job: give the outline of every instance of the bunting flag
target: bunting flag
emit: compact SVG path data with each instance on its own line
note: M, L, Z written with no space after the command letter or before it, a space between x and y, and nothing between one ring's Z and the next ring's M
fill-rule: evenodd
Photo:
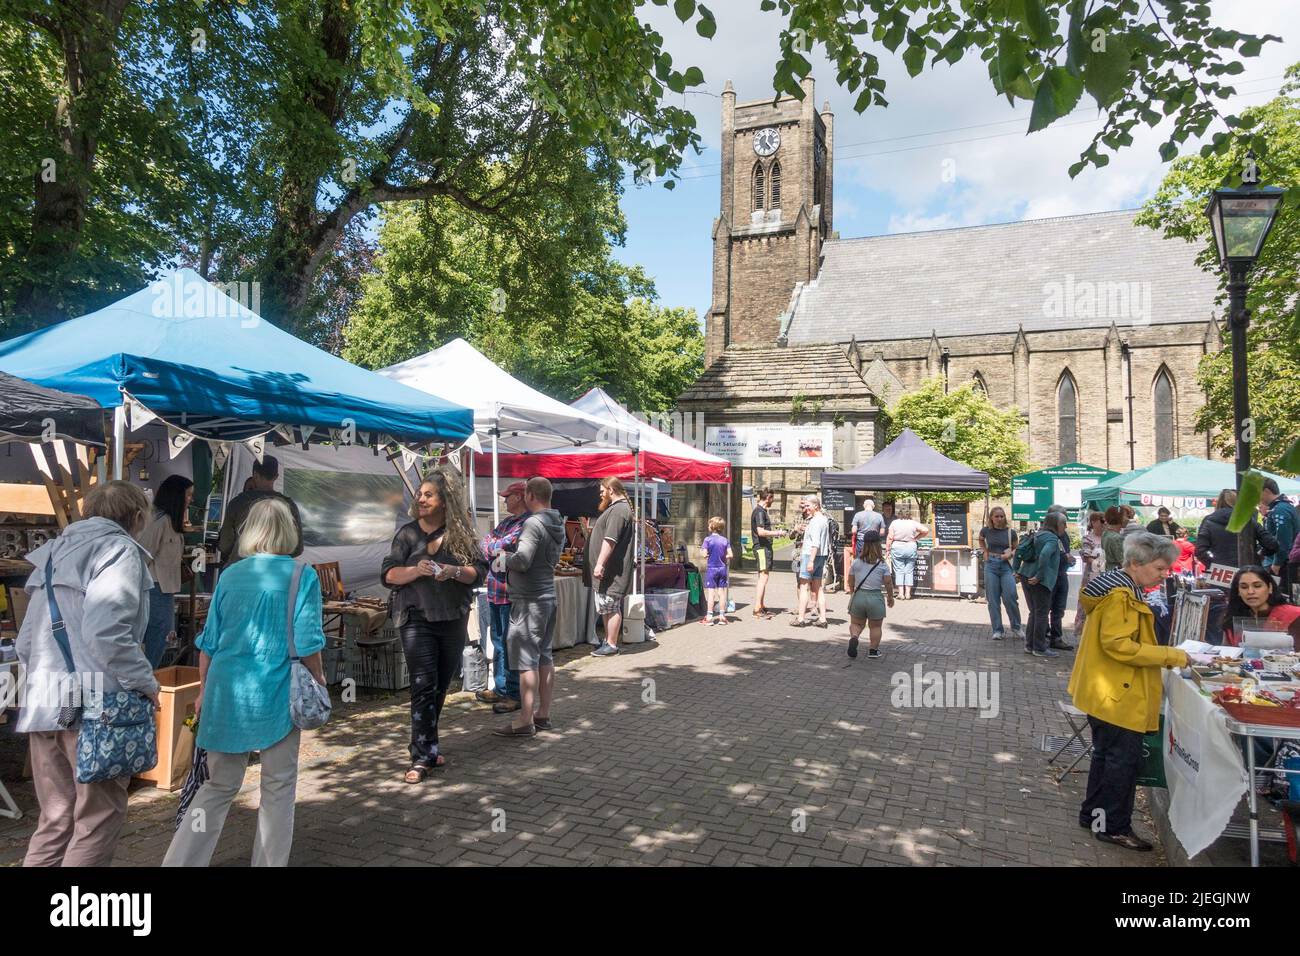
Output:
M167 424L168 438L169 458L173 460L191 444L195 438L194 434Z
M295 444L294 429L292 425L279 425L273 430L278 434L289 444Z
M219 470L223 468L229 459L231 452L231 448L230 443L210 440L209 439L208 444L212 457L212 464L213 470Z
M257 462L261 463L264 457L265 441L265 435L260 435L246 440L244 444L254 456Z
M156 414L130 395L126 394L126 404L129 415L129 426L131 431L138 430L157 418Z
M404 446L400 448L403 470L405 472L410 470L419 459L417 454Z
M482 454L482 446L477 432L473 432L465 441L464 445L476 453Z
M311 437L316 430L316 426L308 425L301 425L297 427L301 436L301 440L304 444L309 442Z

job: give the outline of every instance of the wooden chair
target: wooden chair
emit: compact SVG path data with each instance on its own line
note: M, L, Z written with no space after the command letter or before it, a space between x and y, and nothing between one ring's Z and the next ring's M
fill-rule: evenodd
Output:
M340 566L338 562L329 562L315 565L313 567L319 578L323 601L341 601L345 599L345 592L341 576Z

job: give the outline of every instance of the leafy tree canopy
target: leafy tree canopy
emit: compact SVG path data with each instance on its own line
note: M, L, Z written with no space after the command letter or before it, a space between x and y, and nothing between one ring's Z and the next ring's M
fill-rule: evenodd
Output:
M9 0L0 13L0 74L17 102L0 131L0 166L8 184L0 203L0 310L38 325L92 308L176 256L215 279L258 278L263 285L262 310L273 321L323 342L313 314L337 302L329 262L381 204L445 199L480 214L510 218L514 205L549 190L551 169L575 148L591 148L641 179L673 175L686 152L700 145L694 118L673 96L706 81L701 67L674 63L639 0L411 0L402 4L312 0L195 3L191 0ZM1242 63L1272 39L1215 27L1208 4L1170 0L762 0L785 17L773 91L800 97L814 47L824 47L859 111L886 103L879 55L899 54L910 73L977 54L987 63L991 91L1033 102L1029 131L1045 128L1090 95L1108 121L1071 170L1107 163L1110 154L1130 144L1134 126L1172 120L1164 155L1223 120L1208 149L1221 152L1252 131L1249 120L1217 111ZM696 0L653 0L708 39L719 31L712 11ZM43 160L53 158L58 177L42 180Z
M1017 410L999 411L972 381L945 393L942 376L927 380L918 388L903 394L887 411L886 442L893 441L905 428L909 428L936 450L954 460L989 474L990 494L995 497L1010 496L1012 477L1030 471L1029 450L1022 438L1023 423ZM913 495L924 508L936 500L969 499L983 497L982 493L918 493Z
M609 179L593 174L579 156L569 167L573 204L536 203L514 221L477 215L448 200L389 205L385 210L375 271L361 280L361 299L345 332L344 357L368 367L382 367L417 355L462 336L506 370L544 392L568 401L599 384L634 410L665 411L702 370L703 339L694 310L658 307L653 284L640 269L623 265L611 256L610 236L620 236L623 224Z
M1267 470L1283 470L1282 458L1295 438L1300 417L1300 210L1295 187L1300 184L1300 64L1291 67L1279 96L1264 105L1247 110L1245 116L1255 133L1255 157L1261 182L1292 187L1249 280L1248 306L1252 311L1247 360L1250 405L1253 424L1252 463ZM1211 192L1222 185L1239 185L1247 159L1244 142L1221 155L1184 157L1176 160L1153 198L1145 206L1137 221L1199 246L1197 261L1205 269L1219 273L1217 254L1205 210ZM1198 370L1198 380L1207 400L1197 414L1197 429L1211 434L1218 451L1230 457L1234 454L1232 357L1230 347L1203 357ZM1220 276L1220 304L1226 307L1226 276Z

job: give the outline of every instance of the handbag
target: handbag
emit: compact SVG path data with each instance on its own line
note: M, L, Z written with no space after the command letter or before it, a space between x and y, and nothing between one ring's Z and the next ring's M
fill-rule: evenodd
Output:
M466 692L474 692L485 691L488 687L488 662L481 647L474 643L469 643L462 651L462 690Z
M59 726L68 730L79 720L75 780L82 784L96 783L124 776L133 776L153 768L158 762L156 721L153 702L137 692L123 690L100 695L77 706L70 702L61 707L58 717ZM75 682L77 673L63 619L54 594L52 579L52 556L46 561L44 586L48 600L52 632L68 670Z
M323 726L331 716L332 705L328 688L318 682L298 656L294 636L294 622L297 596L304 565L296 563L291 579L286 616L286 634L290 667L290 687L289 700L291 720L294 726L302 730L312 730Z

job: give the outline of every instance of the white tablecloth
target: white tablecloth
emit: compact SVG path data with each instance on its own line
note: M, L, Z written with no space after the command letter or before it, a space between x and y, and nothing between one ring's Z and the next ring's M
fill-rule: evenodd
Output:
M1193 857L1209 846L1223 833L1248 785L1247 773L1241 750L1228 730L1226 712L1200 693L1195 683L1179 677L1177 671L1165 671L1166 714L1165 737L1162 747L1166 779L1170 797L1169 818L1171 827L1189 858Z
M596 627L594 603L589 598L589 590L578 576L557 576L555 580L556 598L556 619L553 648L558 649L572 647L579 643L595 644Z

